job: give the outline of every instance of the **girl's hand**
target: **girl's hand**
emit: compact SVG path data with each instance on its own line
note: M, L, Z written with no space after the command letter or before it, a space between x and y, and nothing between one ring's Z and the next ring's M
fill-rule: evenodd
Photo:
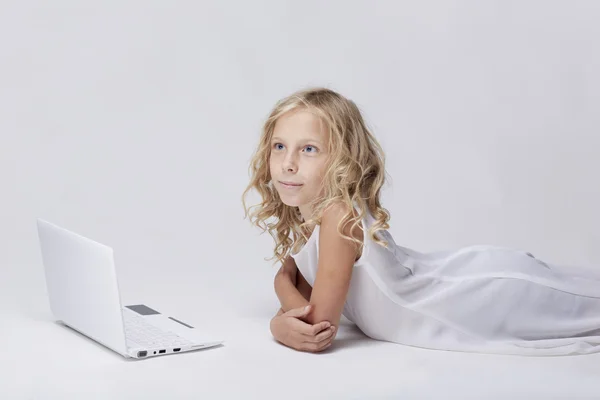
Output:
M335 328L329 322L325 321L312 325L308 324L300 319L306 316L310 313L312 306L310 305L305 307L293 309L285 313L275 316L271 321L271 331L275 339L281 343L296 350L315 353L322 351L330 346L335 336Z

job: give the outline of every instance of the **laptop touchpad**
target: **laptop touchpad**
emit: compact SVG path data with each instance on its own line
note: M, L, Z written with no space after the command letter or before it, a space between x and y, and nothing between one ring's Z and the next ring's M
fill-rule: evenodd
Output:
M141 304L142 305L136 305L126 306L126 307L139 314L144 316L149 315L153 315L160 314L159 312L150 308L145 305Z

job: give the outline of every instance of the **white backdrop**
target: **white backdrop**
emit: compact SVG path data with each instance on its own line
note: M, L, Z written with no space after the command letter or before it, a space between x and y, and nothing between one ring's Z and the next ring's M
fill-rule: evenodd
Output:
M590 1L331 1L171 2L153 1L89 2L61 1L2 2L0 22L0 313L25 321L52 321L47 301L34 218L42 217L114 247L125 303L144 301L149 305L183 312L230 333L254 321L268 338L268 319L277 309L271 281L276 269L263 259L272 253L272 240L244 221L240 197L248 181L247 165L259 137L262 122L276 101L298 89L315 85L327 86L355 100L386 151L389 180L382 200L391 213L391 231L399 244L421 250L436 250L471 244L496 244L526 249L545 261L600 269L598 156L600 120L600 2ZM3 326L4 339L20 339L24 333Z

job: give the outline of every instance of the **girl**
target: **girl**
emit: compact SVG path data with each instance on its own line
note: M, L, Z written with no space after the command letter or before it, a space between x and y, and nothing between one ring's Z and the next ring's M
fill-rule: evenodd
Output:
M296 92L277 104L266 121L258 147L250 166L251 180L242 198L246 215L256 225L273 236L275 241L274 256L281 264L273 285L282 307L271 322L271 331L276 340L297 350L319 352L332 345L342 313L370 338L432 349L528 355L556 355L592 353L600 350L600 276L573 276L567 269L545 263L522 251L494 246L473 246L455 250L424 253L397 245L388 231L389 214L380 203L380 191L384 182L384 155L380 146L366 126L356 105L336 92L322 88ZM258 205L247 209L244 199L251 188L257 190L263 201Z

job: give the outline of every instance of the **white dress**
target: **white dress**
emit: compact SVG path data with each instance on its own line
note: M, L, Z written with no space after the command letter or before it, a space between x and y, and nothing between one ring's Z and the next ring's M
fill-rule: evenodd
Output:
M366 233L363 253L354 266L350 285L342 314L358 326L367 336L375 339L431 349L504 354L533 355L559 355L592 353L600 351L600 275L574 273L567 268L545 263L522 251L494 246L472 246L456 250L424 253L396 245L388 231L379 231L380 236L389 243L389 250L376 243ZM313 287L318 265L319 227L317 225L304 247L293 256L298 268L309 284ZM362 223L368 229L375 220L368 212Z

